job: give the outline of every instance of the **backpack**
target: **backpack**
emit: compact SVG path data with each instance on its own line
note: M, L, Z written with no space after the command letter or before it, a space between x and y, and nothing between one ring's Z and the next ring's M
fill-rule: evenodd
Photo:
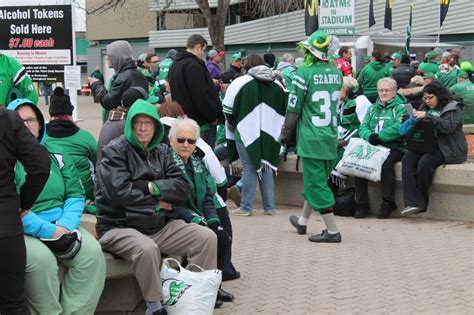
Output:
M349 188L342 190L338 192L334 195L335 200L335 204L333 210L334 215L343 216L353 216L355 212L355 187L349 187Z

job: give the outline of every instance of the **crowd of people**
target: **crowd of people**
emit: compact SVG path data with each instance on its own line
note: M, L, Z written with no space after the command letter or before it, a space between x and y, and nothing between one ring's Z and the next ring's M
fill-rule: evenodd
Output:
M50 98L48 123L37 105L38 99L30 78L16 60L0 53L0 64L8 65L7 79L0 87L0 148L2 153L0 245L6 255L0 264L0 314L93 314L104 286L106 270L102 249L130 263L147 307L146 314L166 314L160 277L161 255L181 255L185 262L207 269L221 269L223 281L238 279L240 274L232 263L232 223L226 203L228 196L238 207L231 215L249 217L254 214L254 196L259 183L264 215L275 214L274 177L283 155L295 153L302 159L304 204L300 215L288 218L299 234L305 234L312 211L321 213L325 228L321 233L309 236L310 242L337 243L343 241L334 216L335 196L347 177L334 170L351 138L361 138L371 145L389 148L390 153L382 166L381 184L382 196L376 218L387 219L399 207L395 202L395 164L401 161L404 204L402 216L428 211L429 191L436 168L444 164L463 163L467 158L467 142L462 130L463 124L474 123L474 89L471 63L461 61L460 51L443 52L439 49L428 52L422 64L398 52L393 52L387 63L381 51L374 50L365 66L357 72L351 64L352 52L349 47L339 47L337 38L317 30L306 40L298 44L299 58L288 52L278 58L272 53L260 55L241 49L231 55L229 68L222 68L225 51L213 48L206 52L209 43L200 35L190 35L184 51L171 49L162 61L155 53L141 54L136 60L129 42L119 40L107 45L107 63L116 72L107 83L98 69L87 79L94 99L102 108L104 122L97 142L90 132L77 126L72 117L74 108L64 89L57 87ZM368 179L355 177L354 217L360 219L369 216ZM84 211L97 216L96 235L92 235L80 225ZM216 308L235 297L220 286L215 303ZM414 140L420 132L426 136L422 146ZM66 267L65 277L59 280L58 265Z

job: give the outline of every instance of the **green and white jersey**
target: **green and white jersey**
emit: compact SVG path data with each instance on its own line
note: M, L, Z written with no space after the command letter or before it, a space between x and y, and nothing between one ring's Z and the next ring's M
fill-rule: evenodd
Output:
M31 79L25 69L16 59L0 53L0 105L2 105L6 108L9 102L17 98L26 98L36 105L38 101L36 90ZM16 97L12 98L13 93Z
M159 67L160 69L157 79L160 83L162 85L168 76L169 69L174 61L172 58L164 58L160 63Z
M294 77L288 101L288 106L287 110L297 113L299 117L297 129L297 154L302 157L326 160L332 160L337 158L337 111L342 83L342 74L335 66L325 63L320 62L309 66L303 65L298 68Z

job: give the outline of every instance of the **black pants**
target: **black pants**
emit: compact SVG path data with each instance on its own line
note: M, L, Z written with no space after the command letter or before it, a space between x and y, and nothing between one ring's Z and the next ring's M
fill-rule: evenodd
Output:
M390 153L385 161L382 166L381 178L382 192L382 196L383 200L389 202L394 203L395 183L395 176L394 165L402 159L404 153L397 149L391 149ZM368 206L369 202L368 189L368 180L366 179L355 177L355 200L357 205Z
M211 146L212 149L214 149L216 141L217 131L217 126L215 125L210 124L208 130L200 132L200 136L207 144Z
M26 301L25 288L26 249L23 235L5 238L0 238L0 312L1 315L13 315L28 314Z
M435 171L437 167L443 164L445 160L440 150L438 148L435 153L431 154L427 153L420 153L409 151L404 157L402 161L402 171L404 203L406 207L410 206L424 208L428 207L429 197L429 189L432 183Z
M225 246L218 245L218 267L226 277L234 277L237 273L237 272L231 261L232 253L232 240L229 245ZM232 225L227 207L222 208L216 209L223 228L232 239L233 237Z

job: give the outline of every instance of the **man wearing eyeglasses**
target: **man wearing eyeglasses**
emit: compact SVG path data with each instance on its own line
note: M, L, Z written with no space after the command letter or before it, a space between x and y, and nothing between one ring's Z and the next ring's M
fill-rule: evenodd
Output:
M217 265L217 238L213 231L197 224L189 224L181 220L174 220L178 217L177 210L172 210L172 205L182 205L188 198L190 191L180 169L170 157L167 146L160 143L165 131L154 106L141 98L135 102L129 110L125 126L124 135L113 141L102 150L102 160L98 163L95 189L98 214L96 228L100 243L105 250L120 256L130 262L144 299L147 304L147 314L167 314L161 304L163 295L160 278L160 270L161 252L170 255L187 256L188 261L198 265L205 269L215 269Z

